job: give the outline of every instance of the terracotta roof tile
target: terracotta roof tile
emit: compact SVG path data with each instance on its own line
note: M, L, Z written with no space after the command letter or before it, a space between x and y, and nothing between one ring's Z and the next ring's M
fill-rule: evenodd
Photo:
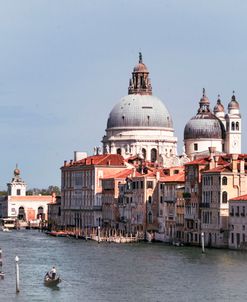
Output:
M240 196L230 199L230 201L247 201L247 194Z
M99 165L103 166L106 165L113 166L117 166L124 165L125 162L123 157L121 155L117 154L103 154L101 155L96 155L90 156L84 159L82 159L78 161L74 161L67 163L66 167L82 166L89 165Z
M9 200L12 201L43 201L52 202L52 196L48 195L41 195L43 196L35 195L28 195L26 196L9 196Z
M162 177L160 180L162 182L166 182L164 183L171 182L185 182L185 173L183 172L169 176Z

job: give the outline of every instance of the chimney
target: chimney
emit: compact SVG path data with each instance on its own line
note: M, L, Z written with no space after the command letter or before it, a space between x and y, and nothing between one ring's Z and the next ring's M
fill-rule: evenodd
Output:
M216 147L209 147L209 158L210 162L209 165L209 169L211 169L215 168L216 164L215 165L215 160L214 158L216 150Z
M71 166L73 164L73 160L71 158L70 163Z
M219 155L215 155L214 158L215 163L215 167L219 166L218 165L219 157Z
M215 155L216 151L216 147L209 147L209 153L211 158L213 155Z
M56 193L54 192L52 192L52 203L55 203L56 199Z
M156 178L158 182L160 178L160 172L158 170L156 173Z
M91 158L91 165L93 165L93 158Z
M232 154L232 171L233 173L237 173L238 158L238 154Z
M87 157L87 153L85 152L78 151L74 151L74 161L78 161L83 159Z
M68 165L67 164L67 160L64 160L64 166Z
M245 173L245 160L243 159L241 159L240 164L240 173L243 174Z

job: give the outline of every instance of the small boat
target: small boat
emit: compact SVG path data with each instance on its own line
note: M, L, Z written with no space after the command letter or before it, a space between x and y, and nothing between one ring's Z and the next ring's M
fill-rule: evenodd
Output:
M57 285L62 281L58 275L56 275L56 277L54 279L47 273L44 278L44 282L46 286L55 286Z
M68 235L68 233L67 232L59 231L47 231L46 234L51 236L58 237L67 237Z
M11 230L10 229L6 227L2 227L1 230L1 231L6 232L11 232Z

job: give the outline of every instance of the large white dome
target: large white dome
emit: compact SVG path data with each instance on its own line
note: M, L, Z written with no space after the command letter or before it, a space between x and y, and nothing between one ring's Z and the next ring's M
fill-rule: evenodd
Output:
M124 97L115 105L110 113L107 123L106 134L103 138L103 153L121 154L125 158L137 155L143 157L146 161L157 162L164 164L170 159L177 155L177 139L174 135L172 118L164 104L160 99L152 95L152 88L147 67L143 62L141 52L139 55L139 62L134 68L131 79L129 80L128 95Z
M171 116L168 111L163 102L158 98L151 95L131 94L122 98L114 107L110 113L107 123L107 129L113 128L144 127L173 128L173 124Z

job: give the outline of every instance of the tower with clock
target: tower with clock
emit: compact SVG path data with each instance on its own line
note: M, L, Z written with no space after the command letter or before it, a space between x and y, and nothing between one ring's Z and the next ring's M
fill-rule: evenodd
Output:
M229 104L228 105L228 113L225 117L226 121L226 132L225 145L225 149L226 153L233 154L240 154L241 152L241 117L239 105L235 97L234 92L231 100Z

